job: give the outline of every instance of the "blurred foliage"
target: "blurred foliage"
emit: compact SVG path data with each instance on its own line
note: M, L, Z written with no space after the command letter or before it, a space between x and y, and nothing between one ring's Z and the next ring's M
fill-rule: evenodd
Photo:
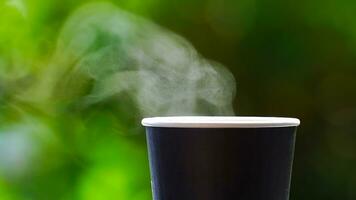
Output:
M291 199L342 199L347 200L356 199L356 132L353 126L356 121L356 20L356 2L348 0L309 1L221 0L168 1L158 0L118 0L111 2L123 9L149 19L187 38L204 56L224 64L232 71L237 80L237 97L234 103L236 114L243 115L295 116L301 119L302 125L298 132L291 195ZM151 199L148 166L143 128L138 125L142 115L129 95L121 95L126 98L109 98L89 106L82 105L80 100L89 93L93 83L78 75L67 85L56 84L51 88L52 81L65 79L67 74L49 70L61 31L70 15L89 1L2 0L0 4L0 199L89 199L127 199L134 200ZM56 53L61 56L71 55L63 50Z

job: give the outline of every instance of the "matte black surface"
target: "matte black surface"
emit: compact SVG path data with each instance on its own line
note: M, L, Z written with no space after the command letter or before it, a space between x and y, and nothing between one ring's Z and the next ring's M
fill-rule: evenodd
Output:
M295 127L272 128L160 128L147 127L147 138L148 142L153 192L155 200L229 200L233 199L240 200L287 200L289 195L290 175L294 149Z

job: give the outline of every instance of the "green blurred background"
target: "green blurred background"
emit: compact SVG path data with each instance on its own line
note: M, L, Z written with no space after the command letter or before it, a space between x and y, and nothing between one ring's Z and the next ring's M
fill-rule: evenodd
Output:
M317 199L352 200L356 199L356 87L356 2L347 0L280 1L248 0L185 0L175 1L153 0L118 0L111 3L122 9L150 20L184 37L205 57L223 64L232 72L236 80L236 98L233 103L236 115L291 116L300 118L302 122L298 132L291 189L291 199L313 200ZM57 47L61 30L70 16L89 1L1 0L0 5L0 200L35 199L82 199L87 200L108 199L123 199L136 200L151 199L149 174L144 133L144 129L139 125L142 115L128 94L117 98L109 98L88 106L79 100L88 94L93 84L86 77L76 76L64 85L59 82L69 75L48 69L54 59L62 65L72 65L68 57L73 55Z

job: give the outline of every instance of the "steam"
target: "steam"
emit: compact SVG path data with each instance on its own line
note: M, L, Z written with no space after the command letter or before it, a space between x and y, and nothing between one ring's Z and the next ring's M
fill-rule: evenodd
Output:
M30 75L30 70L22 73L13 73L18 77L27 77L13 83L18 91L11 91L13 102L0 106L0 121L9 116L8 122L0 123L0 176L12 180L42 177L32 173L38 169L37 173L42 173L43 177L47 176L45 168L51 170L63 167L61 163L47 158L70 159L72 155L61 157L64 149L62 142L68 139L79 146L85 146L100 149L101 143L92 142L90 136L86 137L92 126L99 129L92 131L106 133L110 130L121 134L137 133L140 126L137 117L146 116L193 115L233 115L232 101L235 94L235 80L231 73L222 65L205 59L183 38L149 21L126 12L109 3L91 3L74 12L64 24L62 29L58 34L58 40L50 57L40 62L33 64L46 67L34 67L35 75ZM86 127L92 120L84 108L79 115L72 115L72 105L87 108L94 107L94 111L103 111L93 106L110 100L115 103L115 110L111 113L107 110L111 105L106 107L98 118L110 122ZM118 148L119 144L131 145L130 141L121 138L120 142L110 145L122 154L131 153L140 164L147 160L143 150L134 146ZM131 176L123 187L141 188L142 172ZM23 0L10 0L9 5L15 7L25 16L28 11ZM115 168L117 174L124 174L141 171L140 167L131 171L131 165L130 170L125 168ZM115 155L107 159L120 165L126 161ZM101 141L112 141L112 134L101 134ZM80 151L78 155L86 158L92 151ZM90 184L89 191L98 186L95 178ZM130 193L121 199L134 199ZM144 190L136 189L135 196ZM104 167L103 161L97 161ZM20 60L15 57L16 64Z
M124 94L133 99L143 116L192 115L233 115L232 101L235 94L235 82L232 74L221 65L203 58L198 54L191 44L181 37L149 21L126 12L108 3L93 3L79 9L67 20L59 36L56 52L51 65L58 67L68 67L62 72L72 79L79 75L95 81L90 93L86 96L84 101L89 105L111 98L121 98Z

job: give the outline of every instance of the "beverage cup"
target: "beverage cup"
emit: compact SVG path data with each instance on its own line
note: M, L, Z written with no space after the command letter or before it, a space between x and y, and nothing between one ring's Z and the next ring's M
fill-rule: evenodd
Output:
M297 127L301 122L295 118L271 117L154 117L142 119L142 123L146 128L146 132L150 165L152 191L154 200L289 200L289 194L292 164L296 132Z

